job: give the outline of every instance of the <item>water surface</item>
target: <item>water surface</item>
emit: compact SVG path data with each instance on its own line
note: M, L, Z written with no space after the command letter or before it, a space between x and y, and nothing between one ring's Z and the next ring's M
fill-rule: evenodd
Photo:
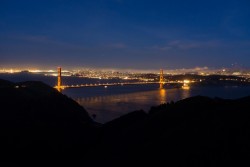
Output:
M74 99L88 111L90 115L96 115L96 121L103 123L111 120L121 116L129 112L141 109L147 111L151 108L149 107L158 105L172 101L176 101L190 97L200 95L212 97L217 97L231 99L239 98L250 95L250 87L199 87L201 86L192 87L188 90L179 88L172 88L158 89L158 85L148 85L140 86L130 85L130 86L106 88L102 87L87 88L67 89L63 93Z

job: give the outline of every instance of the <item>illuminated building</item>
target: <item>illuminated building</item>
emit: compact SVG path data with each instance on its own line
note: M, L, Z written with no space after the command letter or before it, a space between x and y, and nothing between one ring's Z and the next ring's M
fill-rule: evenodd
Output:
M189 82L190 84L190 80L185 80L184 79L182 88L185 89L190 89Z

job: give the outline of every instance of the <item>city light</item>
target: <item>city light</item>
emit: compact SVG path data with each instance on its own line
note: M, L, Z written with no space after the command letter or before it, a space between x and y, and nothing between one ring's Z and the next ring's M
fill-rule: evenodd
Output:
M187 90L190 89L189 83L190 85L190 80L185 80L184 79L182 88Z

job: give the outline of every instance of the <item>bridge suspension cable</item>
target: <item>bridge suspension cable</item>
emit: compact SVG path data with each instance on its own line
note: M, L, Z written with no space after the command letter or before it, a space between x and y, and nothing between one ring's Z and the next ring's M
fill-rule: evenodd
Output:
M156 84L158 83L160 87L160 89L163 89L165 84L163 70L161 69L160 71L159 82L155 81L151 82L139 82L141 81L135 82L125 82L107 83L98 83L86 84L68 85L62 85L62 68L60 67L57 68L58 74L57 85L53 88L56 88L60 93L63 89L70 88L74 88L87 87L91 87L104 86L106 88L107 86L130 85L135 85L152 84ZM170 81L167 83L172 84L179 84L179 82L174 81ZM184 83L184 85L189 85L186 83Z

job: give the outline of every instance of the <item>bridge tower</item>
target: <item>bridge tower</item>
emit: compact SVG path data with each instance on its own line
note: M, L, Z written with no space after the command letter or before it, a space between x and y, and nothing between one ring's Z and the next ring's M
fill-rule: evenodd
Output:
M57 71L58 69L58 75L57 88L60 93L62 89L62 85L61 72L61 67L58 67Z
M160 89L163 89L164 81L163 70L161 68L160 73L160 79L159 83L160 85Z

